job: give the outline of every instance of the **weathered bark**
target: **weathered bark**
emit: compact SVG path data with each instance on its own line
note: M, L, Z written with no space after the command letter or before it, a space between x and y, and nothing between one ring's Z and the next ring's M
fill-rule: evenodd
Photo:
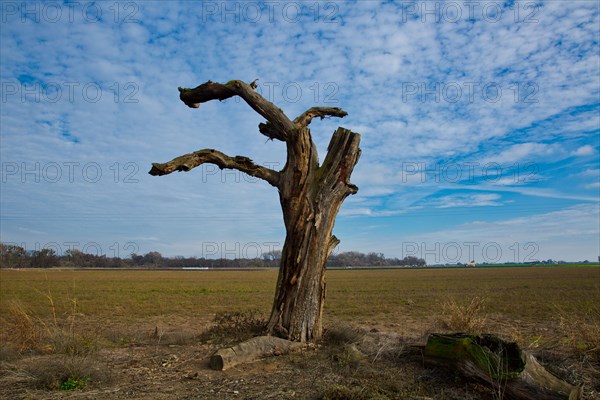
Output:
M245 100L248 105L267 120L269 124L273 127L270 138L284 141L295 131L296 126L283 112L283 111L254 91L255 86L247 84L239 80L233 80L224 84L216 83L209 81L193 89L178 88L180 95L180 99L187 105L192 108L198 108L200 104L208 101L215 100L221 101L234 96L238 96Z
M537 361L534 356L521 350L516 343L504 341L493 335L484 335L480 336L461 334L453 335L430 335L424 353L428 362L434 364L457 369L463 376L490 385L496 393L507 399L520 400L576 400L581 398L582 394L581 387L572 386L556 377L543 368Z
M282 207L286 233L273 307L267 328L267 332L295 341L304 342L319 339L322 334L322 318L325 295L325 265L328 257L340 241L332 234L335 218L345 198L359 189L350 182L350 175L360 156L360 135L343 128L338 128L331 139L325 159L321 166L308 126L315 117L343 117L348 114L339 108L325 107L312 107L292 121L277 107L254 91L255 85L236 80L222 84L209 81L193 89L179 88L181 100L190 107L197 108L202 103L213 100L223 100L237 95L244 99L248 105L268 121L259 124L259 131L269 138L287 142L287 161L285 167L279 172L256 165L247 157L231 157L212 149L202 150L179 157L167 163L154 163L150 175L164 175L177 171L188 171L204 163L212 163L222 168L233 168L263 179L279 189L280 201Z
M339 108L323 107L313 107L306 111L294 120L295 124L305 127L309 125L314 117L319 117L323 119L330 116L335 116L341 118L347 116L347 113Z
M155 176L162 176L177 171L189 171L195 167L205 163L213 163L221 168L236 169L246 173L249 175L260 178L277 187L279 184L280 174L268 168L256 165L249 158L241 156L230 157L214 149L207 149L198 151L178 157L166 163L153 163L149 174Z
M210 363L210 367L215 370L224 370L243 363L252 362L265 357L282 355L303 348L304 344L270 336L259 336L248 340L230 348L221 349L211 356Z
M357 192L357 188L349 182L350 174L360 155L359 143L360 135L339 127L330 141L327 156L322 165L318 166L315 147L306 128L300 131L299 143L288 144L288 162L282 173L280 196L287 236L282 253L282 257L275 298L268 326L269 332L297 341L302 342L320 338L322 334L322 319L325 294L325 265L328 257L339 242L332 234L335 218L344 199L349 195Z

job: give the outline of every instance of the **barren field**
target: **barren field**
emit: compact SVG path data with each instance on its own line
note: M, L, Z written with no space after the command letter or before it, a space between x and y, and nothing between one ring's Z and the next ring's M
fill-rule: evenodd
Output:
M493 399L499 396L482 386L464 381L450 372L424 365L418 347L424 343L428 333L455 331L493 332L518 342L525 349L532 350L547 369L572 384L584 384L585 399L600 399L600 266L395 270L337 270L327 271L326 334L322 343L301 352L277 357L219 372L208 369L208 358L217 349L260 333L260 323L269 313L277 271L184 271L0 270L1 298L0 396L9 399L289 399Z

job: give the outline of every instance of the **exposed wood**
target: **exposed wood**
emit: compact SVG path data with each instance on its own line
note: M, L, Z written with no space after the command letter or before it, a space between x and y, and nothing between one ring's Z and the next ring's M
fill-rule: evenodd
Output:
M281 355L304 348L303 344L271 336L259 336L238 344L232 347L221 349L211 356L210 363L210 367L215 370L224 370L243 363L252 362L268 356L277 356Z
M255 85L252 86L239 80L233 80L224 84L216 83L209 81L192 89L182 88L178 88L180 93L180 99L187 105L192 108L198 108L200 104L208 101L215 100L221 101L237 95L243 99L251 107L271 124L278 133L277 139L285 140L287 136L293 133L296 127L283 111L254 91Z
M311 123L313 118L318 117L322 119L329 117L337 117L342 118L348 115L346 112L339 108L329 107L312 107L292 121L300 128L306 127ZM273 125L268 122L259 124L259 131L264 135L272 139L279 139L277 132Z
M271 140L275 139L280 140L284 140L282 135L270 124L268 122L266 123L259 123L259 132L266 136Z
M248 105L268 121L259 124L259 131L268 138L285 141L287 149L287 161L284 169L278 172L257 165L248 158L239 156L231 157L212 149L202 150L178 157L169 162L153 164L150 174L161 176L177 171L188 171L204 163L213 163L222 168L233 168L263 179L278 188L286 231L286 235L272 311L267 328L267 333L300 342L312 341L321 338L323 309L326 291L325 278L325 266L327 259L339 241L332 233L336 216L345 198L357 192L358 188L350 182L350 176L360 156L360 134L339 127L332 136L323 164L319 165L319 157L308 126L314 118L344 117L348 114L340 108L326 107L313 107L303 113L292 122L283 111L254 91L256 84L234 80L223 84L209 81L192 89L179 88L181 100L190 107L197 108L202 103L213 100L224 100L237 95L244 99Z
M445 335L434 335L429 336L424 352L427 361L432 364L448 367L458 370L463 376L489 385L502 398L516 400L579 400L583 394L581 388L571 385L554 376L539 364L533 355L521 350L516 343L505 341L493 335L469 335L465 334Z
M198 108L200 104L208 101L215 100L221 101L233 97L237 93L226 85L209 81L201 85L200 85L193 89L179 87L178 89L180 93L180 99L191 108Z
M582 398L582 386L573 386L559 379L544 368L537 360L534 356L527 352L524 352L526 359L526 368L520 376L521 383L517 382L510 384L507 392L517 399L523 399L527 397L531 398L531 393L536 393L537 398L541 400L549 399L562 399L577 400ZM541 390L534 390L537 388Z
M343 128L338 128L331 139L326 158L320 167L316 160L316 149L310 138L288 151L288 165L298 165L301 161L296 161L291 157L296 157L307 163L300 170L288 168L282 172L283 176L280 191L280 197L287 234L282 253L282 262L279 274L276 294L268 327L270 333L301 342L319 339L322 334L323 306L326 292L325 279L325 266L327 259L339 241L332 233L336 216L344 200L348 195L356 193L358 189L349 182L350 175L360 156L360 135ZM297 140L303 140L300 134Z
M341 118L347 116L347 113L341 109L336 107L313 107L306 111L294 120L294 124L304 127L308 126L311 122L313 118L318 117L322 119L328 117L333 116Z
M153 163L149 174L155 176L160 176L169 174L176 171L188 171L200 165L207 163L216 164L219 168L236 169L246 173L249 175L260 178L277 187L279 183L280 175L278 172L265 167L259 166L252 162L249 158L241 156L230 157L219 151L212 149L206 149L178 157L166 163Z

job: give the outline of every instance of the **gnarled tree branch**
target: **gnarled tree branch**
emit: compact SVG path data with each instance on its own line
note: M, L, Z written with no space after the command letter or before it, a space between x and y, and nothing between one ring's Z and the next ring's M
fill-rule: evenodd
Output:
M312 107L299 116L294 120L294 124L304 127L308 126L311 122L313 118L318 117L322 119L332 116L341 118L346 117L348 113L339 108L335 107Z
M200 104L206 102L213 100L217 100L221 101L236 95L235 91L225 85L219 83L215 83L209 80L205 83L200 85L193 89L190 89L178 87L180 94L180 98L189 108L199 108Z
M160 176L169 174L176 171L188 171L200 165L207 163L216 164L219 168L236 169L245 173L251 176L257 177L266 181L273 186L278 187L280 182L280 176L279 172L255 164L251 159L241 156L230 157L219 151L212 149L205 149L178 157L166 163L153 163L149 174L155 176Z
M233 80L223 84L209 81L193 89L179 88L180 98L187 106L194 108L198 108L201 103L207 102L213 100L223 100L237 95L244 99L249 106L266 119L272 128L267 136L272 139L276 139L284 141L288 138L288 135L296 129L296 125L288 118L282 110L253 90L256 85L251 85L239 80ZM261 133L265 134L262 129Z
M342 118L346 116L348 113L337 107L312 107L299 116L293 121L296 126L300 128L305 128L311 123L313 118L318 117L322 119L333 116ZM269 122L259 124L259 131L264 135L272 139L279 139L277 129Z

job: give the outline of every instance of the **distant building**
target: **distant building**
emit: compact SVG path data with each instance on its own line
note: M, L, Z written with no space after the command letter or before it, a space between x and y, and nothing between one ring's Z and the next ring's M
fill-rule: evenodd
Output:
M470 262L466 264L469 267L476 267L476 262L474 260L470 261Z

